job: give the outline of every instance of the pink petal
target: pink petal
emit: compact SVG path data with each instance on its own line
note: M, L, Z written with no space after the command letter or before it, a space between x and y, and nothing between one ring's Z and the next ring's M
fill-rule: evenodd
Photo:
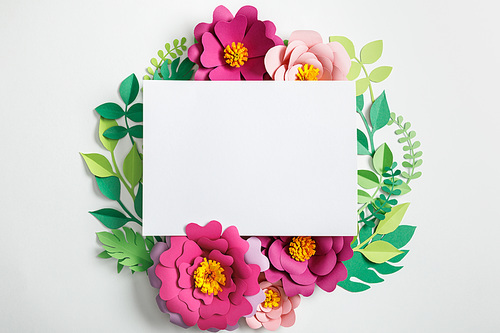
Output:
M292 311L287 314L283 315L281 318L281 326L286 327L290 327L294 325L296 318L295 312L293 311Z
M202 37L203 52L200 57L200 62L203 66L207 68L211 68L219 66L225 64L223 49L222 45L218 41L215 36L210 33L205 33Z
M195 258L195 259L192 264L187 270L187 273L191 276L193 275L195 270L199 267L200 263L203 261L203 257L200 256L200 257Z
M223 65L225 66L220 66L211 71L209 75L210 80L217 81L237 81L241 80L241 73L240 68L228 66L229 65Z
M159 294L162 299L166 301L172 299L177 296L182 289L177 286L177 281L179 276L177 270L173 268L168 268L164 266L158 265L155 271L156 275L159 277L162 282L162 286L159 291Z
M213 302L214 296L213 294L204 293L198 288L194 288L193 292L193 296L194 298L202 301L204 305L209 305Z
M352 241L353 237L351 236L344 236L344 245L342 249L338 254L337 252L337 259L340 261L345 261L351 259L353 255L353 251L350 245Z
M315 45L309 49L309 53L310 52L314 54L318 57L324 57L333 62L334 60L333 52L332 48L325 44L321 43Z
M309 269L307 269L301 274L290 274L290 278L295 282L302 285L307 285L314 284L316 281L316 277L314 274L313 275Z
M306 53L308 49L307 46L303 45L298 45L298 46L294 48L290 55L290 57L288 61L288 66L290 67L294 65L295 65L296 61L302 54ZM286 54L285 57L286 59Z
M203 237L214 240L218 239L221 235L222 231L222 226L219 222L215 221L211 221L204 226L201 226L195 223L191 223L186 226L186 233L187 237L191 240L196 241Z
M200 58L201 54L203 51L203 47L201 43L196 43L189 47L188 52L188 58L193 62L199 65L200 63Z
M185 263L192 263L195 259L197 257L201 256L203 253L199 246L194 242L190 240L189 240L184 243L183 247L183 251L182 255L177 258L176 262L176 266L179 267L180 264Z
M326 70L330 72L330 74L333 70L333 66L334 67L332 62L328 59L324 57L318 56L318 59L322 65L324 70Z
M170 312L172 312L180 314L185 324L189 326L193 326L198 322L199 316L198 312L196 311L190 311L187 306L188 305L177 298L173 298L175 299L169 300L166 302L167 308Z
M283 41L280 37L276 35L276 26L270 21L266 21L268 20L264 21L263 21L266 27L266 37L272 39L275 45L283 45Z
M343 249L344 243L344 238L341 236L336 236L331 238L333 238L333 245L332 247L335 252L338 253Z
M194 77L195 80L200 81L209 80L209 73L214 69L210 68L206 69L208 68L199 67L198 70L196 70Z
M182 253L183 249L183 245L188 239L184 236L174 236L172 237L171 238L171 247L160 255L160 262L163 266L170 267L174 267L175 265L175 261Z
M234 261L232 257L227 255L222 254L219 250L213 250L215 251L211 251L208 256L208 259L217 261L217 262L221 263L221 266L226 267L228 267L232 265Z
M341 81L346 81L347 79L346 74L341 71L338 67L334 66L334 68L331 75L332 76L332 80Z
M311 296L314 291L315 284L307 285L301 285L294 283L291 279L286 276L284 276L282 280L283 282L283 287L285 291L285 292L289 297L294 296L300 294L304 296Z
M251 305L245 298L240 304L236 305L232 304L231 309L226 315L228 325L235 325L237 324L239 319L244 316L250 314L253 310Z
M263 323L264 328L268 330L273 331L277 330L280 326L281 322L281 319L273 319Z
M236 290L228 296L231 302L232 303L237 305L241 303L244 298L243 295L247 288L247 284L244 280L240 279L235 279L234 281L236 286Z
M239 15L229 22L218 22L215 26L214 30L217 37L224 48L233 43L242 42L244 38L247 25L247 17Z
M301 63L297 65L295 65L289 69L286 73L285 80L288 81L296 81L297 79L297 77L298 69L302 67Z
M280 260L282 267L283 265L284 270L290 274L302 274L307 268L307 261L297 261L291 257L288 250L288 246L281 250L280 256Z
M263 326L262 325L253 315L252 317L248 318L246 318L246 322L249 327L253 329L257 329Z
M286 51L286 47L281 45L277 46L275 46L270 49L269 50L266 54L264 60L265 67L267 72L273 77L274 76L276 71L283 63L284 56Z
M269 245L273 239L273 238L266 236L257 236L261 242L262 247L267 248L269 247Z
M343 264L340 262L335 265L334 270L327 275L320 277L318 277L317 281L317 285L322 289L328 292L332 292L336 287L337 283L346 279L347 277L347 270Z
M326 69L325 68L323 74L321 78L318 79L324 81L329 81L333 80L333 79L332 75L330 71Z
M269 321L269 318L268 318L266 313L261 312L257 312L255 316L256 316L257 320L259 320L261 322L265 322Z
M260 267L260 271L264 271L268 269L270 265L267 257L262 254L261 249L261 244L260 240L256 237L250 237L247 241L249 245L249 249L244 256L245 262L248 264L255 264Z
M283 248L286 245L280 240L275 240L271 245L269 248L268 252L268 256L271 264L277 269L282 271L284 270L281 264L280 259L281 252Z
M230 308L230 302L226 301L222 301L220 300L216 297L214 297L213 302L209 305L202 305L200 308L200 312L199 312L201 317L206 319L215 315L215 314L226 315L228 312Z
M197 242L200 247L204 250L208 251L215 250L215 249L220 251L220 252L224 253L226 252L228 248L228 244L226 240L220 238L215 240L212 240L205 237L201 237Z
M289 41L285 54L284 59L285 62L288 62L290 58L291 54L296 47L301 46L305 47L307 51L307 47L304 42L298 40L296 41Z
M240 8L240 9L236 14L235 16L241 15L246 17L247 21L247 27L246 31L248 31L253 24L257 21L258 16L258 12L256 8L252 6L247 5Z
M183 289L179 294L179 299L185 303L190 311L198 311L200 307L200 301L194 298L192 292L192 290L188 289Z
M318 77L321 78L323 74L323 67L320 61L311 53L307 52L302 55L296 60L296 64L301 64L303 65L308 64L313 66L318 69L319 69Z
M327 44L332 50L333 51L334 59L334 65L340 69L341 71L347 75L350 69L351 63L350 57L345 49L340 43L336 42L332 42Z
M249 246L248 242L240 237L238 230L235 226L230 226L222 233L221 237L228 241L230 251L232 249L237 249L245 254L248 250Z
M198 326L200 330L207 330L210 332L218 332L219 330L223 330L227 328L228 327L227 320L226 316L216 315L213 316L205 318L200 318L198 322Z
M267 51L275 45L274 41L266 37L266 27L264 23L260 21L256 21L253 25L243 39L243 44L248 50L248 58L263 57Z
M333 242L333 238L328 236L320 236L318 237L314 237L314 239L316 243L316 255L323 255L330 251L332 248Z
M195 39L199 42L201 41L201 36L206 32L213 32L213 27L217 22L222 21L226 22L232 20L233 16L229 10L225 6L219 5L221 6L216 7L213 13L213 19L212 23L200 23L195 27L194 32Z
M252 308L253 309L251 313L247 315L244 316L247 317L251 317L255 315L257 308L261 303L265 301L266 297L265 293L261 290L260 292L254 295L249 296L245 296L246 300L251 304Z
M256 57L258 58L254 58L248 59L248 60L241 68L241 73L246 80L263 80L263 77L266 72L266 70L264 64L264 57Z
M309 269L315 274L321 276L327 275L332 271L335 266L337 262L337 257L334 251L332 250L326 254L322 256L315 255L309 259Z
M318 32L310 30L299 30L292 32L289 39L290 41L299 40L303 41L307 46L309 48L319 43L322 43L323 41L321 36Z
M192 286L192 279L191 275L187 272L188 269L191 265L188 263L184 262L179 265L179 270L178 268L179 273L178 286L181 288L191 288Z
M282 307L276 307L278 308L274 308L269 312L267 313L267 317L270 319L277 319L281 317L283 310L282 312Z
M273 78L274 80L279 81L285 81L286 68L288 68L284 65L282 66L281 66L277 69Z
M267 280L273 283L279 280L285 276L285 275L283 272L279 271L272 267L270 267L270 269L264 272Z
M290 300L292 304L293 309L297 308L299 306L301 299L302 298L298 295L294 295L296 296L289 297Z
M286 301L282 302L282 313L285 314L289 313L292 309L293 310L291 301L288 298Z

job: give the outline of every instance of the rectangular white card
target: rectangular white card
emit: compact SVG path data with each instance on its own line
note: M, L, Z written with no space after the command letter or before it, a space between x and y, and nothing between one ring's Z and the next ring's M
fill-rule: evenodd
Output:
M236 225L242 235L356 235L357 188L355 88L354 83L334 81L306 82L247 81L239 82L217 81L144 81L144 194L143 231L145 235L184 235L186 224L193 222L203 225L212 220L220 221L224 227Z

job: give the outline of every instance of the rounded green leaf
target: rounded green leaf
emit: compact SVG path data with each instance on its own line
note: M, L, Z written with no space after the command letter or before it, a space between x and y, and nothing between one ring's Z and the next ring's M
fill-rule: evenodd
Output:
M135 200L134 201L134 207L135 211L140 218L142 218L143 204L143 187L142 183L139 183L139 185Z
M143 168L142 161L140 157L137 149L136 144L134 144L124 160L123 167L123 172L126 178L130 183L132 188L134 188L142 177Z
M141 103L137 103L133 105L132 105L128 111L126 115L127 118L135 122L142 122L143 120L143 104Z
M112 177L96 177L96 181L99 189L103 195L112 200L119 200L120 196L121 184L118 178L114 176L110 176Z
M366 137L366 136L361 130L357 129L357 151L358 155L371 155L368 148L368 140Z
M370 109L370 121L374 131L378 130L384 127L388 122L390 118L390 113L385 92L384 90L381 95L374 101Z
M124 225L129 221L132 221L122 213L114 209L109 208L105 208L96 211L90 212L93 216L97 218L103 225L110 229L116 229L120 228Z
M128 132L127 129L121 126L114 126L104 131L103 136L110 139L115 139L115 140L123 138L127 133Z
M376 174L369 170L358 170L358 183L362 188L369 189L375 188L379 186L380 182L379 178Z
M109 151L114 151L115 148L118 142L117 140L107 138L103 135L106 130L112 127L113 127L117 126L117 122L114 120L106 119L102 117L100 118L99 129L99 138L104 147Z
M372 162L375 170L378 174L382 175L384 172L384 168L387 167L391 167L393 162L393 155L390 149L386 143L384 143L375 151Z
M351 61L351 66L348 74L347 75L347 79L350 81L355 80L359 75L361 70L361 66L358 62L354 61Z
M143 126L141 125L137 125L135 126L134 126L129 129L129 133L134 137L139 138L143 138Z
M376 82L376 83L384 81L390 74L392 71L392 67L388 66L381 66L376 68L369 74L369 78L372 82Z
M364 46L361 51L360 54L361 59L360 59L363 64L371 64L378 60L381 57L383 49L383 44L382 40L378 40L369 43Z
M110 102L109 103L105 103L99 106L95 109L98 114L107 119L117 119L122 117L125 113L121 107L118 104Z
M362 190L358 189L357 191L358 195L358 200L357 198L358 204L363 204L372 201L371 195L366 192Z
M368 88L370 82L368 78L362 78L357 80L356 81L356 96L362 95Z
M379 263L377 264L383 263L404 252L399 250L389 243L384 241L379 240L371 243L367 245L364 249L359 250L365 257L365 258L374 263Z
M330 36L329 38L329 42L338 42L343 45L343 46L346 50L351 60L352 59L355 57L355 49L354 45L352 41L346 37L342 36Z
M404 203L393 207L391 211L385 215L385 219L380 222L376 230L376 234L387 234L393 232L398 227L402 220L410 204L411 203Z
M98 154L94 153L86 154L80 153L84 159L91 173L96 176L101 177L105 177L114 176L115 174L112 169L110 162L106 158L105 156Z
M131 104L136 98L138 94L139 88L139 83L135 74L132 74L126 78L120 85L119 90L120 95L124 103L127 105Z

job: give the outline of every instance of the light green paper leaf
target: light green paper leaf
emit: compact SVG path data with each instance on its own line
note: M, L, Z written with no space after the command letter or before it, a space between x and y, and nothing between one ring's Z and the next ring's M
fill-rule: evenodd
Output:
M119 211L109 208L105 208L92 212L88 212L95 217L105 226L110 229L116 229L120 228L124 225L129 221L132 220Z
M119 90L120 95L124 103L127 105L131 104L136 98L138 94L139 88L139 83L135 74L132 74L126 78L120 85Z
M110 176L112 177L96 177L96 181L99 189L103 195L112 200L119 200L120 196L121 184L118 178L114 176Z
M375 170L379 175L381 175L385 172L384 169L386 167L391 167L393 162L393 155L390 149L386 143L384 143L375 151L372 162Z
M342 36L330 36L329 38L329 42L339 42L346 50L351 60L355 57L355 49L354 45L352 41L346 37Z
M105 149L109 151L114 151L115 148L118 142L118 140L111 139L104 137L103 133L109 128L117 126L117 122L114 120L106 119L102 117L100 117L99 128L99 138Z
M351 61L351 66L349 72L346 77L350 81L355 80L359 75L361 70L361 66L358 62L354 61Z
M362 190L358 189L358 200L357 198L358 204L363 204L371 201L372 200L371 195L366 192Z
M136 144L134 144L131 149L127 156L125 157L123 165L123 170L125 177L130 183L132 188L134 188L142 177L142 173L143 169L142 161L137 150Z
M400 224L410 204L411 203L405 203L393 207L391 211L385 215L385 219L379 222L379 224L376 230L376 234L388 234L396 230Z
M373 128L373 132L374 132L384 127L388 122L390 118L390 113L386 97L385 91L383 91L381 95L374 101L370 109L370 118L371 124Z
M112 169L110 162L106 158L105 156L98 154L94 153L86 154L80 153L84 159L90 172L94 175L100 177L105 177L114 176L115 174Z
M382 40L379 40L368 43L362 49L360 53L360 59L363 64L371 64L375 62L381 57L383 49L383 44Z
M141 103L137 103L133 105L132 105L128 111L126 115L127 118L135 122L142 122L143 120L143 104Z
M408 184L403 182L403 184L395 186L394 189L398 189L401 190L401 194L399 195L403 195L408 193L412 190L411 189Z
M374 263L379 263L377 264L383 263L402 253L402 251L400 251L388 242L383 241L379 240L381 241L376 241L369 244L363 249L359 250L365 257L365 258Z
M358 183L362 188L369 189L375 188L379 186L380 180L376 174L369 170L358 170Z
M388 66L382 66L375 68L369 75L369 79L373 82L378 83L383 81L389 76L392 71L392 67Z
M357 129L357 154L360 155L371 155L368 148L368 140L366 137L366 136L361 130Z
M362 78L357 80L356 81L356 94L357 96L361 95L368 89L369 85L370 82L368 78Z
M95 108L96 112L103 117L107 119L117 119L122 117L125 113L124 111L118 104L109 102L110 103L105 103Z

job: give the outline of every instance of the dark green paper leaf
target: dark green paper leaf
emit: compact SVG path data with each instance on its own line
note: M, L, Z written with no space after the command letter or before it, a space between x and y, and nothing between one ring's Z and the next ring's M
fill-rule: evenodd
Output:
M96 177L96 181L99 189L103 195L112 200L119 200L120 198L120 194L121 184L118 178L114 176L110 176L112 177Z
M129 133L134 137L139 138L143 138L143 125L138 125L134 126L129 129Z
M366 136L361 130L357 129L357 154L360 155L371 155L368 148L368 140L366 137Z
M143 197L143 186L141 182L139 182L139 185L135 200L134 201L134 208L137 215L142 219Z
M363 95L360 95L356 96L356 104L357 112L362 112L364 107L364 97Z
M99 127L99 138L104 147L109 151L114 151L115 148L118 142L117 140L110 139L103 136L103 133L109 128L117 126L117 121L113 120L106 119L101 116L100 118Z
M399 249L403 247L410 241L414 234L416 227L414 226L404 225L400 225L396 230L384 236L382 239L390 243Z
M99 106L95 109L103 118L110 119L117 119L122 117L125 113L124 111L118 104L109 102L110 103L105 103Z
M142 122L143 120L143 104L141 103L137 103L133 105L132 105L128 111L126 115L127 118L135 122Z
M103 134L104 137L117 140L123 138L127 133L128 132L127 129L121 126L115 126L106 130Z
M106 208L95 211L89 213L93 215L93 216L97 218L103 225L110 229L116 229L120 228L124 225L129 221L131 221L131 219L127 217L121 212L114 209L109 208Z
M124 103L127 105L131 104L136 98L138 94L139 88L139 83L135 74L132 74L126 78L120 85L119 90L120 95Z

